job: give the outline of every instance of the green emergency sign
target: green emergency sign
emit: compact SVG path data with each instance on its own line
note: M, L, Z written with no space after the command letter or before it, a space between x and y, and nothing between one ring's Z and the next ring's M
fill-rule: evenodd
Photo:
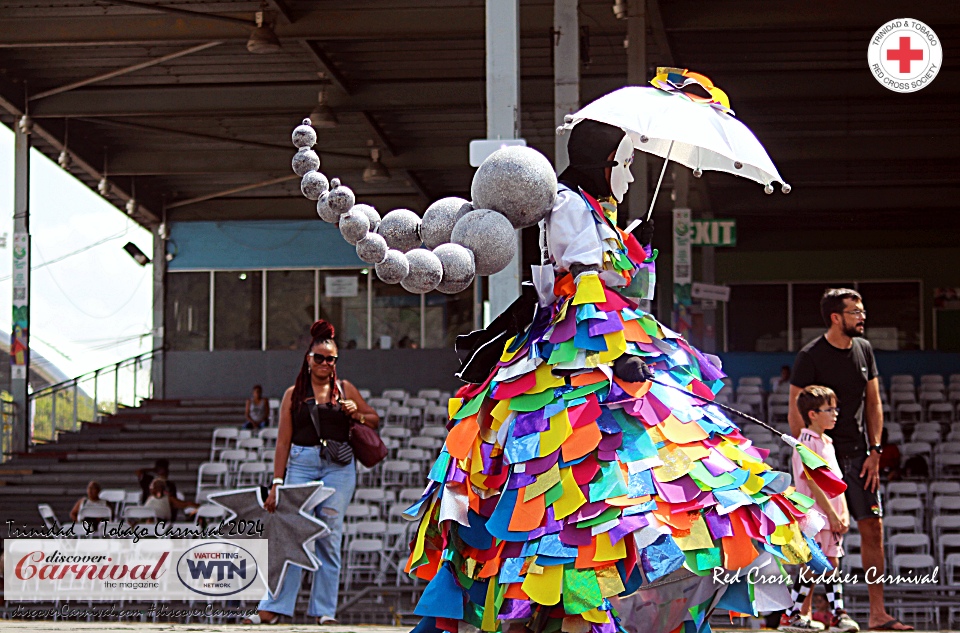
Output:
M708 219L706 220L691 220L691 244L702 246L736 246L736 219Z

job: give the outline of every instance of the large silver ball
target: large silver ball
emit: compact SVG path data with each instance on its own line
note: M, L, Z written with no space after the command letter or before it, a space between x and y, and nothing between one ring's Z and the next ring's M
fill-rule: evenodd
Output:
M313 146L317 141L317 135L315 131L311 126L309 119L304 119L303 123L295 128L292 134L292 139L294 146L300 148L304 147L308 148Z
M458 197L447 197L433 202L426 210L423 216L420 232L425 246L431 249L450 241L450 235L458 217L460 209L465 205L469 205L468 201Z
M443 268L440 260L433 252L418 247L405 254L409 265L409 274L400 282L403 288L412 293L423 294L436 289L442 278Z
M436 289L446 294L455 294L467 289L475 278L475 266L473 253L459 244L447 243L434 248L433 252L441 262L443 270L442 280Z
M330 208L342 215L348 212L355 205L355 196L351 189L342 185L339 185L332 188L329 193L327 203Z
M373 206L365 204L355 204L352 210L359 210L367 216L369 223L369 229L371 232L375 232L381 221L381 217Z
M555 202L557 190L557 177L548 159L539 152L531 148L522 146L512 146L495 151L479 167L472 181L471 194L475 207L495 210L507 217L515 228L522 228L534 225L549 213Z
M330 208L328 204L329 192L325 192L317 199L317 211L320 218L329 223L336 223L340 217L340 213Z
M405 209L399 209L388 212L382 219L377 232L384 237L390 248L406 252L419 246L422 240L419 234L421 219L412 211Z
M296 153L292 160L292 166L293 170L297 175L302 177L309 172L318 170L320 166L320 160L318 155L311 149L307 147L301 147Z
M320 172L314 171L309 171L303 177L301 183L301 190L304 196L311 200L318 200L321 195L328 191L329 184L325 175Z
M406 256L404 253L394 249L388 249L382 262L376 263L375 268L376 273L379 279L384 282L390 284L400 283L409 273L409 264Z
M369 228L369 221L366 216L362 211L351 209L349 212L340 216L339 227L341 233L345 240L352 245L356 245L356 243L367 235Z
M488 209L479 209L467 214L456 223L452 232L451 241L461 245L473 252L477 275L490 275L505 269L517 252L517 240L516 231L506 217L495 211Z
M366 263L377 264L383 261L386 256L388 249L386 242L383 237L375 233L368 232L363 238L356 243L356 251L359 258Z

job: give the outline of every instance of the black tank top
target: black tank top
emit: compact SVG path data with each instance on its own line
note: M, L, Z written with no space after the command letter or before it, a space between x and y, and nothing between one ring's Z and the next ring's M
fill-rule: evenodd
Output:
M351 420L337 405L327 404L316 405L315 401L311 398L294 411L292 422L293 430L291 443L302 446L318 446L322 440L331 440L345 442L349 440L349 433ZM315 408L319 422L320 432L319 437L313 423L310 411Z

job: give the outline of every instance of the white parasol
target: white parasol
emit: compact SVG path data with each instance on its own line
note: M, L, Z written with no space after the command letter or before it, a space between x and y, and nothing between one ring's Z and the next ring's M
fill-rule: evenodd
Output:
M582 120L588 119L623 128L631 138L635 148L666 159L647 215L649 219L668 162L672 160L691 168L698 177L705 170L721 171L747 178L764 185L766 193L774 193L773 182L780 182L782 193L789 193L790 187L782 178L762 145L745 125L734 117L726 103L726 96L710 83L708 88L700 81L687 79L686 84L695 83L710 91L714 100L698 98L678 89L632 86L621 88L594 101L572 115L568 115L558 132L572 128ZM710 81L700 75L684 71L684 75ZM640 221L635 221L626 231L631 231ZM669 85L659 81L657 85Z

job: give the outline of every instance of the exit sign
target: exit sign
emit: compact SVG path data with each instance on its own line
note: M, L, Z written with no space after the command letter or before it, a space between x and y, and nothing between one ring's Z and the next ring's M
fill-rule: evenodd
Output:
M691 225L691 244L702 246L736 246L736 219L710 219L708 220L692 220Z

